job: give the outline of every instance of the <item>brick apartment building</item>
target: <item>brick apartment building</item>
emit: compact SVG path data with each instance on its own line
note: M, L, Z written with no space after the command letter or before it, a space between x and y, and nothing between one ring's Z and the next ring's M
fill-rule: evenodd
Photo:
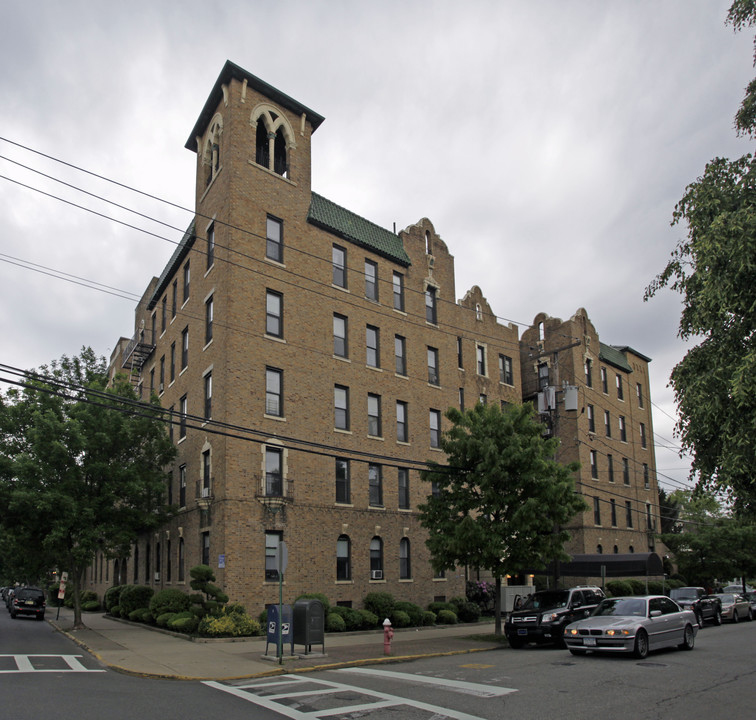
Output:
M664 551L654 538L658 530L659 508L648 369L650 359L629 347L610 346L601 341L585 310L581 308L567 322L539 313L520 339L523 399L535 401L550 431L561 439L558 460L566 463L576 461L582 464L576 478L576 490L583 495L590 508L569 527L571 539L565 549L570 555L585 554L629 555Z
M333 602L358 606L369 591L380 590L420 604L464 594L464 569L437 578L432 570L416 508L430 492L418 473L428 459L444 461L438 445L446 410L450 405L521 401L518 330L499 323L479 288L473 287L457 303L453 257L429 220L423 219L395 235L311 191L311 141L323 117L230 62L225 65L185 145L197 154L196 217L160 276L152 280L136 310L134 336L121 339L111 359L111 372L129 372L145 398L153 391L174 415L172 430L179 454L169 478L169 501L181 508L164 529L139 539L130 558L112 562L97 558L89 578L99 591L116 582L188 589L190 567L202 562L213 567L220 587L254 613L278 599L278 578L272 566L275 548L282 539L289 549L284 593L289 602L302 592L323 592Z

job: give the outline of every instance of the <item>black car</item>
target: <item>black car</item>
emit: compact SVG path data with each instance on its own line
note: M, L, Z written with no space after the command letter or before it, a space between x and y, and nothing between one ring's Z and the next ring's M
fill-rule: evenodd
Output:
M685 609L690 609L695 613L699 626L702 627L705 621L709 621L716 625L721 625L722 621L722 606L721 599L715 595L707 594L703 587L683 587L670 590L670 598L674 600Z
M505 623L505 634L511 647L518 649L528 643L545 644L550 642L564 648L564 630L567 625L588 616L605 596L604 592L597 586L580 586L572 589L538 591L528 597L520 608L511 613Z
M15 618L19 615L31 615L35 616L37 620L43 620L45 615L46 603L44 591L38 588L28 587L16 588L9 607L11 618Z

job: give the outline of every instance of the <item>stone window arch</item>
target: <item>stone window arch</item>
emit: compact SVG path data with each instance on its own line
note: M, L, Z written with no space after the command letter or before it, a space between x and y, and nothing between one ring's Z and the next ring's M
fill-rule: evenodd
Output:
M251 115L250 123L255 133L255 163L283 177L289 179L291 152L295 147L294 134L286 118L273 105L261 104L254 108Z
M203 149L202 161L205 179L205 186L207 187L217 175L220 170L220 143L223 126L223 120L222 115L218 114L212 119Z

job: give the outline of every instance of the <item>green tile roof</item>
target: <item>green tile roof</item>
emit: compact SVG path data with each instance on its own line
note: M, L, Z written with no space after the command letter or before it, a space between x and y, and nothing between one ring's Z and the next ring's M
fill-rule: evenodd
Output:
M307 221L348 241L368 249L389 259L405 266L410 266L411 262L398 235L379 226L347 210L317 194L312 192Z
M188 253L195 239L195 223L194 219L185 232L182 238L164 269L159 279L155 289L148 303L148 309L151 310L155 307L161 295L168 285L170 279Z
M600 347L599 358L609 364L629 373L633 371L629 364L625 355L621 350L612 346L600 342Z

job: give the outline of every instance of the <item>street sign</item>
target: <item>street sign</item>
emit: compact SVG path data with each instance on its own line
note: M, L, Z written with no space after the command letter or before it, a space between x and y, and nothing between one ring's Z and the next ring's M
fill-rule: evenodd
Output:
M281 575L286 573L288 562L288 549L285 541L281 541L278 546L276 556L276 568Z

